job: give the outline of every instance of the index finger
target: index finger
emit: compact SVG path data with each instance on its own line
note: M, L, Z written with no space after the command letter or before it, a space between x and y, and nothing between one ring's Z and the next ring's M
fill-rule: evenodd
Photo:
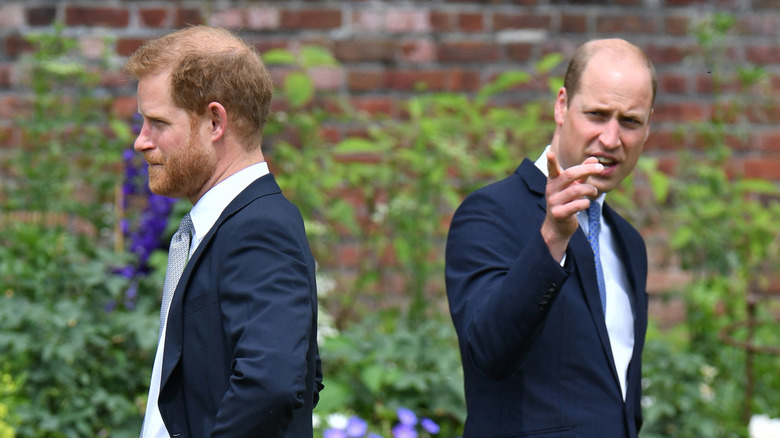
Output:
M555 153L551 151L547 151L546 156L547 156L547 160L548 178L557 178L563 171L559 164Z

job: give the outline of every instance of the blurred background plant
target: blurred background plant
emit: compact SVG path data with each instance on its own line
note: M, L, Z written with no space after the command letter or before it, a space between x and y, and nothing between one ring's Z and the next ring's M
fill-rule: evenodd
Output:
M692 146L680 154L676 171L667 177L657 173L653 177L659 180L655 192L660 204L658 219L668 233L669 250L691 276L690 281L671 293L670 298L679 297L685 302L686 322L670 331L650 330L643 362L646 379L644 411L648 420L643 437L747 437L746 425L754 414L780 416L780 357L776 354L757 354L761 346L777 346L779 302L770 299L766 291L771 277L780 265L780 202L780 189L768 181L742 178L732 159L732 149L749 147L750 133L744 128L747 117L767 121L774 110L766 97L770 95L766 73L763 69L748 65L733 65L726 50L728 40L738 32L735 18L723 12L703 17L691 30L699 45L699 51L691 61L703 64L710 75L714 93L712 116L690 127L695 138L688 140Z
M155 204L129 187L145 183L139 178L129 178L123 192L122 172L139 172L138 164L122 160L122 152L133 139L129 126L111 115L111 96L100 90L100 74L107 66L100 61L88 62L79 52L76 42L57 33L31 36L30 41L37 50L24 61L30 97L17 121L23 133L21 142L14 147L2 170L4 177L0 193L4 206L0 221L0 346L3 356L3 374L0 402L9 415L0 415L0 425L9 424L17 437L137 437L140 414L145 400L157 327L157 281L146 281L138 269L148 261L142 259L155 245L153 236L139 237L138 231L149 232L148 224L134 225ZM158 211L159 220L167 222L167 211ZM133 207L124 208L134 194Z

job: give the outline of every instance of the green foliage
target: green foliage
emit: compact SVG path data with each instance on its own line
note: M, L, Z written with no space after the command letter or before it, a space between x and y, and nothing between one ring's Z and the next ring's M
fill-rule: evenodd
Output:
M405 407L434 419L442 428L442 436L458 436L465 417L462 371L454 329L448 318L437 317L412 326L400 318L397 311L371 315L352 325L337 337L327 339L321 346L321 356L326 367L327 387L317 412L344 412L346 407L388 436L398 408Z
M116 272L134 260L128 253L115 248L115 192L121 181L117 178L122 150L130 143L129 129L110 115L110 98L99 91L101 65L91 65L78 54L76 42L57 33L29 38L38 50L24 61L30 89L30 113L20 115L18 122L23 134L7 163L2 196L6 200L0 228L0 349L3 353L3 372L15 383L0 390L0 404L8 408L9 417L0 417L14 428L17 437L137 436L148 380L157 319L154 315L154 292L141 294L134 311L121 304L131 283Z
M650 436L700 437L737 437L746 435L747 413L777 415L780 404L780 380L777 375L780 357L757 355L748 366L745 351L723 344L724 334L742 342L748 340L746 330L729 330L748 317L747 304L766 288L769 275L780 266L780 224L776 219L780 213L779 188L768 181L745 179L731 169L733 142L745 142L746 114L756 115L765 109L762 98L766 75L761 68L750 66L734 67L725 55L725 45L735 20L728 14L714 14L701 22L694 30L702 50L701 56L712 76L715 93L713 105L716 109L711 119L694 125L692 130L700 141L694 149L681 152L677 174L665 178L656 172L654 186L657 199L665 204L661 219L669 234L669 241L683 268L692 274L692 281L678 292L687 305L687 315L682 346L673 349L658 339L648 341L645 370L651 385L647 392L654 394L655 406L647 409ZM757 331L750 341L759 345L776 345L776 328L767 327ZM770 325L778 305L758 305L758 319ZM753 374L762 384L756 386L751 400L746 400L746 374ZM699 371L704 368L715 371L711 381L703 381ZM697 392L697 386L707 385L710 399L704 400ZM725 94L725 84L739 83L738 93Z

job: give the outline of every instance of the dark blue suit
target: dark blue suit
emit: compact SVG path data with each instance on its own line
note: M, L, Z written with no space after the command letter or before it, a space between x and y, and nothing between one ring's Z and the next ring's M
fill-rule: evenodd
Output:
M271 174L256 180L229 204L193 254L179 282L170 308L161 377L160 411L171 436L194 437L312 437L311 413L318 397L321 375L316 339L317 315L315 270L300 214L296 207L285 199Z
M636 437L641 423L641 358L647 322L647 302L646 287L647 261L645 244L635 229L605 204L603 215L615 235L634 295L631 299L635 316L635 345L628 371L626 402L622 397L600 301L592 251L581 228L571 237L563 268L550 254L540 232L546 209L545 193L546 177L527 158L509 178L478 190L467 197L454 215L447 243L446 258L446 281L451 313L458 336L463 364L468 415L463 437L578 437L607 438Z

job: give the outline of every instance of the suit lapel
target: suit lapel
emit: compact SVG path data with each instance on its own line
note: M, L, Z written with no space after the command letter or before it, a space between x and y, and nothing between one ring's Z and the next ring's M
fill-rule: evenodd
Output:
M581 227L571 237L566 255L576 267L575 271L582 292L597 331L604 355L608 363L615 382L619 390L619 380L610 343L598 288L594 258L592 249ZM524 180L529 190L539 197L537 203L543 212L546 212L546 201L545 197L546 179L541 171L527 158L516 171Z
M238 212L248 204L256 199L271 194L282 193L272 174L268 174L257 179L239 194L224 210L206 235L199 244L195 252L187 263L177 286L170 306L166 330L166 335L161 377L161 388L163 388L181 358L183 343L183 317L182 312L184 299L188 288L188 284L200 260L210 247L213 237L224 221Z

